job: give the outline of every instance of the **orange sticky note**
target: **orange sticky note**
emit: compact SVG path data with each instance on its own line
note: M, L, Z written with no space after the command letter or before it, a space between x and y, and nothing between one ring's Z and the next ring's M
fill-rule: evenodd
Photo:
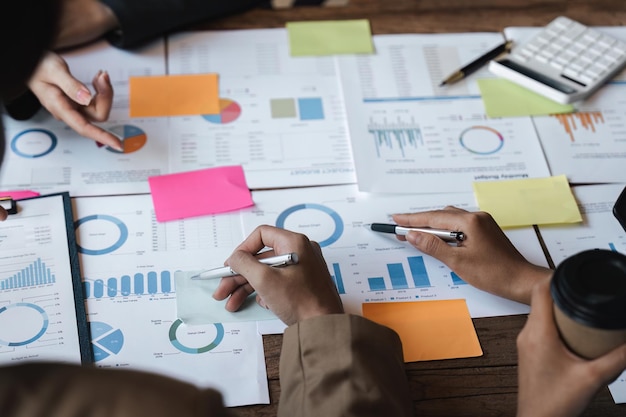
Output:
M368 319L391 328L399 334L402 342L405 362L471 357L481 356L483 353L465 301L464 299L452 300L421 301L413 302L369 303L362 304L363 314Z
M218 114L220 110L219 101L218 74L198 74L196 75L180 75L137 77L130 77L130 117L139 117L180 116L187 115Z

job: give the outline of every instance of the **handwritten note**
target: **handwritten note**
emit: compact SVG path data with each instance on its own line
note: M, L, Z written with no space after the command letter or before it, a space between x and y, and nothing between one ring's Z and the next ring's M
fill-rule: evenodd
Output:
M553 177L503 181L473 182L473 188L480 209L490 213L494 218L500 227L519 227L523 226L570 223L582 222L582 218L577 204L565 175Z
M563 113L571 113L576 109L571 105L560 104L507 80L498 78L490 78L477 80L486 112L489 117L511 117L524 116L545 115Z
M220 167L153 177L148 178L157 220L161 222L226 212L254 205L241 165Z
M325 21L288 22L286 26L288 31L291 56L318 56L338 54L370 54L374 52L371 31L369 21L365 19L359 20Z
M195 75L180 75L137 77L130 77L130 117L157 117L210 114L218 114L220 110L219 101L218 74L197 74Z
M402 342L405 362L421 361L480 356L483 354L465 300L446 300L386 303L364 303L362 307L364 317L391 328L398 333Z

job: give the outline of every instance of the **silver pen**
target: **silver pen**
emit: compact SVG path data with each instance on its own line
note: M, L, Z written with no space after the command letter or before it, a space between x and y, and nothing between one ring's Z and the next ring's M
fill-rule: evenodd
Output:
M191 277L192 280L207 280L238 275L238 273L234 271L228 266L220 267L203 271ZM258 259L259 262L273 267L277 267L295 264L298 264L298 255L295 253L289 253L287 254Z
M379 232L396 234L397 235L407 235L409 231L415 231L422 232L434 235L448 242L457 242L465 240L465 234L460 231L454 231L439 229L424 227L408 227L391 224L375 223L371 223L371 230Z

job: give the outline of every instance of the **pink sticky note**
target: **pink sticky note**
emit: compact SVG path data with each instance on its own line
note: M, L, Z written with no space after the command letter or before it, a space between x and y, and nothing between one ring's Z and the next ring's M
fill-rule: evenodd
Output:
M152 177L148 178L157 220L161 222L226 212L250 206L254 204L241 166L227 166Z
M32 197L36 197L40 195L40 193L34 191L26 190L11 190L7 191L0 191L0 197L10 197L14 200L19 200Z

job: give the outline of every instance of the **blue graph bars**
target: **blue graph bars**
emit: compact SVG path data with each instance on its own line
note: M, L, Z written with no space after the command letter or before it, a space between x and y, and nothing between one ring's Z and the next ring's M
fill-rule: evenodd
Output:
M423 137L420 127L416 124L408 124L400 122L396 125L389 125L385 124L381 125L373 123L368 126L368 130L373 136L376 144L377 156L381 158L381 147L385 146L389 149L394 149L394 139L402 157L405 157L405 149L409 146L416 149L423 144Z
M55 283L55 275L51 273L51 271L41 259L37 257L37 260L13 275L0 281L0 290L20 288L52 283Z
M371 291L381 291L386 289L385 283L383 277L371 277L373 278L368 278L368 283Z
M453 285L465 285L466 283L463 279L459 277L456 273L452 272L451 271L451 276L453 283Z
M431 285L424 261L423 256L415 256L411 257L407 257L409 268L413 282L414 288L426 287L430 287ZM404 265L401 263L390 263L386 265L391 283L392 289L396 290L400 290L409 288ZM367 279L370 291L382 291L387 289L385 284L384 277L372 277Z
M172 280L170 271L165 270L160 272L160 290L159 287L159 273L151 271L145 275L142 273L137 273L132 276L128 275L124 275L119 278L111 277L105 280L101 279L92 280L85 280L83 283L84 292L86 298L101 298L105 296L105 287L106 289L106 297L115 297L119 295L126 297L132 295L155 295L161 293L166 294L172 292Z
M415 286L418 287L430 287L431 285L426 269L423 257L419 256L412 257L407 258Z
M336 285L339 294L345 294L345 289L341 273L340 268L338 263L333 263L333 269L334 275L331 275L332 278Z

